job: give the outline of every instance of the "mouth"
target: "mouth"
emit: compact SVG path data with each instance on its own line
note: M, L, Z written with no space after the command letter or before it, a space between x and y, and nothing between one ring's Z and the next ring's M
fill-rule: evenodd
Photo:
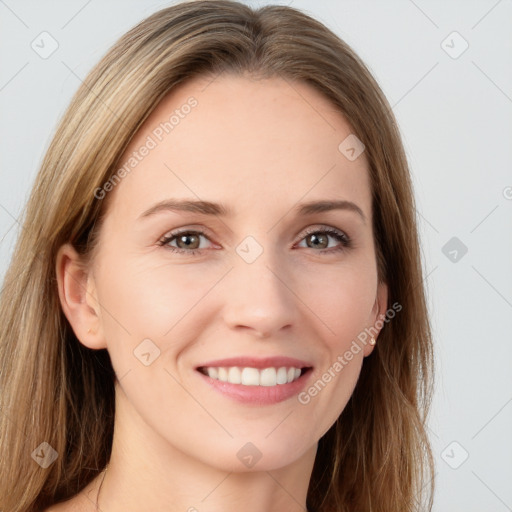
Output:
M297 381L305 373L312 368L308 367L303 368L280 366L282 367L269 367L261 369L252 367L243 367L233 366L229 367L223 366L220 367L212 366L206 367L199 367L198 371L214 380L227 383L246 386L262 386L269 387L287 384Z
M277 403L290 398L299 393L305 386L313 369L312 365L304 361L286 357L276 357L259 359L240 357L209 362L195 368L197 372L210 387L228 397L244 404L261 405L268 405Z

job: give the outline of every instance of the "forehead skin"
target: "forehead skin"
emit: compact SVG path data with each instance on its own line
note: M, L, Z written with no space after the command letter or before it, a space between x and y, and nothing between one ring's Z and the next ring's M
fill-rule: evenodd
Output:
M137 217L152 205L170 197L210 200L224 203L234 210L234 217L229 224L231 229L239 228L250 234L257 229L267 231L290 216L291 209L298 202L322 199L345 199L355 202L363 211L367 220L364 238L371 236L371 192L365 154L350 162L337 147L352 131L342 115L322 94L307 84L276 78L265 79L225 74L215 78L200 76L181 84L164 98L135 135L120 161L119 168L152 137L156 144L113 189L106 222L117 230L133 229ZM159 139L154 135L177 109L181 110L179 121L168 133L162 132ZM192 95L198 104L190 109L181 109ZM354 218L356 214L347 212L346 216Z

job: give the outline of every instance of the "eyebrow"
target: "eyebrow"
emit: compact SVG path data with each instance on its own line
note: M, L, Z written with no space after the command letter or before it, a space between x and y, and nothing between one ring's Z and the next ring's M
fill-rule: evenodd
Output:
M188 200L166 199L156 204L141 214L137 219L143 219L163 211L189 212L207 215L228 217L233 215L232 210L225 205L213 202L198 200ZM356 204L350 201L344 200L322 200L320 201L312 201L300 204L292 210L297 216L305 216L335 210L345 210L357 213L366 224L366 216L360 207Z

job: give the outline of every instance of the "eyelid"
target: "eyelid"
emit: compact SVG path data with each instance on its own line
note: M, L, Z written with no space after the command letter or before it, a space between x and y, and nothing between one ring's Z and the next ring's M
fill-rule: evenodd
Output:
M301 239L310 234L320 231L333 231L341 235L345 235L347 239L351 239L350 238L346 231L331 225L325 224L315 224L302 229L297 235L297 236L301 235Z
M176 228L168 231L163 235L159 238L162 239L168 237L176 236L180 234L185 233L192 232L201 234L206 237L210 238L214 236L212 231L208 228L203 225L188 225Z

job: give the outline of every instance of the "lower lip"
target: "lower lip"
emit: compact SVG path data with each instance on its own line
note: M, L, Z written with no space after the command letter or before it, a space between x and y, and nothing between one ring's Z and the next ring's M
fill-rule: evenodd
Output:
M239 384L234 384L211 378L199 371L196 372L213 388L223 394L241 403L256 405L269 405L278 403L288 399L296 395L304 388L312 372L310 368L305 372L296 380L290 383L273 386L250 386Z

